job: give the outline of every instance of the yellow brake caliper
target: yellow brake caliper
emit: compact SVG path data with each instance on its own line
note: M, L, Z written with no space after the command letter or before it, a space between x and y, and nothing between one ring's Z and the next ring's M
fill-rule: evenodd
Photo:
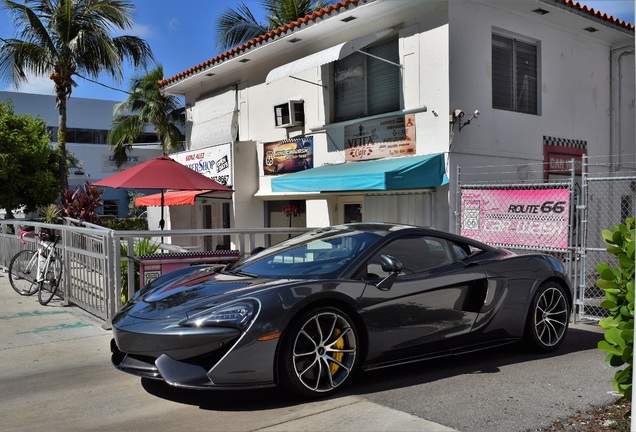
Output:
M334 345L334 349L343 349L345 344L344 343L344 338L339 338ZM333 353L332 358L341 363L345 353L339 352L337 353ZM337 363L333 362L330 367L330 371L332 376L336 373L340 366ZM338 337L341 333L340 329L335 329L333 333L333 338Z

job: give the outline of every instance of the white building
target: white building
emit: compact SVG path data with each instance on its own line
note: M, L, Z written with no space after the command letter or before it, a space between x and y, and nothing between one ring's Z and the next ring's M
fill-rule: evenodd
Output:
M523 165L607 155L608 162L633 165L636 152L634 120L634 27L569 0L346 0L271 32L161 82L163 93L186 96L188 153L212 176L224 176L235 191L230 216L233 227L319 226L352 221L387 221L432 225L442 229L454 228L455 186L457 166ZM558 175L560 170L545 169L536 180ZM206 210L204 204L193 207L199 221ZM522 179L535 174L518 170ZM476 109L480 116L467 123Z
M71 97L67 103L67 151L73 153L82 164L81 168L69 168L68 182L70 191L83 186L87 181L91 183L110 176L118 172L161 154L161 146L156 143L156 135L151 133L145 134L140 141L155 141L146 145L135 146L129 153L129 160L119 169L113 159L110 148L105 139L113 120L113 107L120 102L103 100ZM47 95L0 91L0 100L11 100L14 111L17 115L27 114L45 121L51 137L51 145L57 146L58 112L54 96ZM103 214L125 218L128 213L128 201L127 191L108 188L104 188L105 192L101 197L105 204ZM143 190L144 194L156 192Z

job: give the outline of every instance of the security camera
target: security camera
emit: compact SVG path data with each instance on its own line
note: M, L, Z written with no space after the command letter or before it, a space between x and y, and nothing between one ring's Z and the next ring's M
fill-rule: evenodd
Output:
M464 116L464 111L460 109L456 109L454 112L454 117L457 118L463 118Z

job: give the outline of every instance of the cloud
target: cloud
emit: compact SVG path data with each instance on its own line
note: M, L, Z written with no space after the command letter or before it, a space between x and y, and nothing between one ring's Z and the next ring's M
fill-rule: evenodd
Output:
M2 91L7 91L25 93L49 95L54 95L54 85L52 81L47 77L41 76L28 76L26 82L22 82L19 87L12 83L7 87L2 89Z
M179 21L177 18L173 18L169 20L168 24L168 28L170 32L174 32L178 30L180 25Z

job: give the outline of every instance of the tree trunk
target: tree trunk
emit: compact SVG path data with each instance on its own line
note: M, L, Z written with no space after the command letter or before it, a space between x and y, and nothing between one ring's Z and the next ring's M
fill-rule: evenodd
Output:
M67 127L66 129L67 111L67 95L63 92L59 92L57 97L59 117L58 118L58 150L59 172L60 191L68 190L68 170L67 163L66 140L66 135Z

